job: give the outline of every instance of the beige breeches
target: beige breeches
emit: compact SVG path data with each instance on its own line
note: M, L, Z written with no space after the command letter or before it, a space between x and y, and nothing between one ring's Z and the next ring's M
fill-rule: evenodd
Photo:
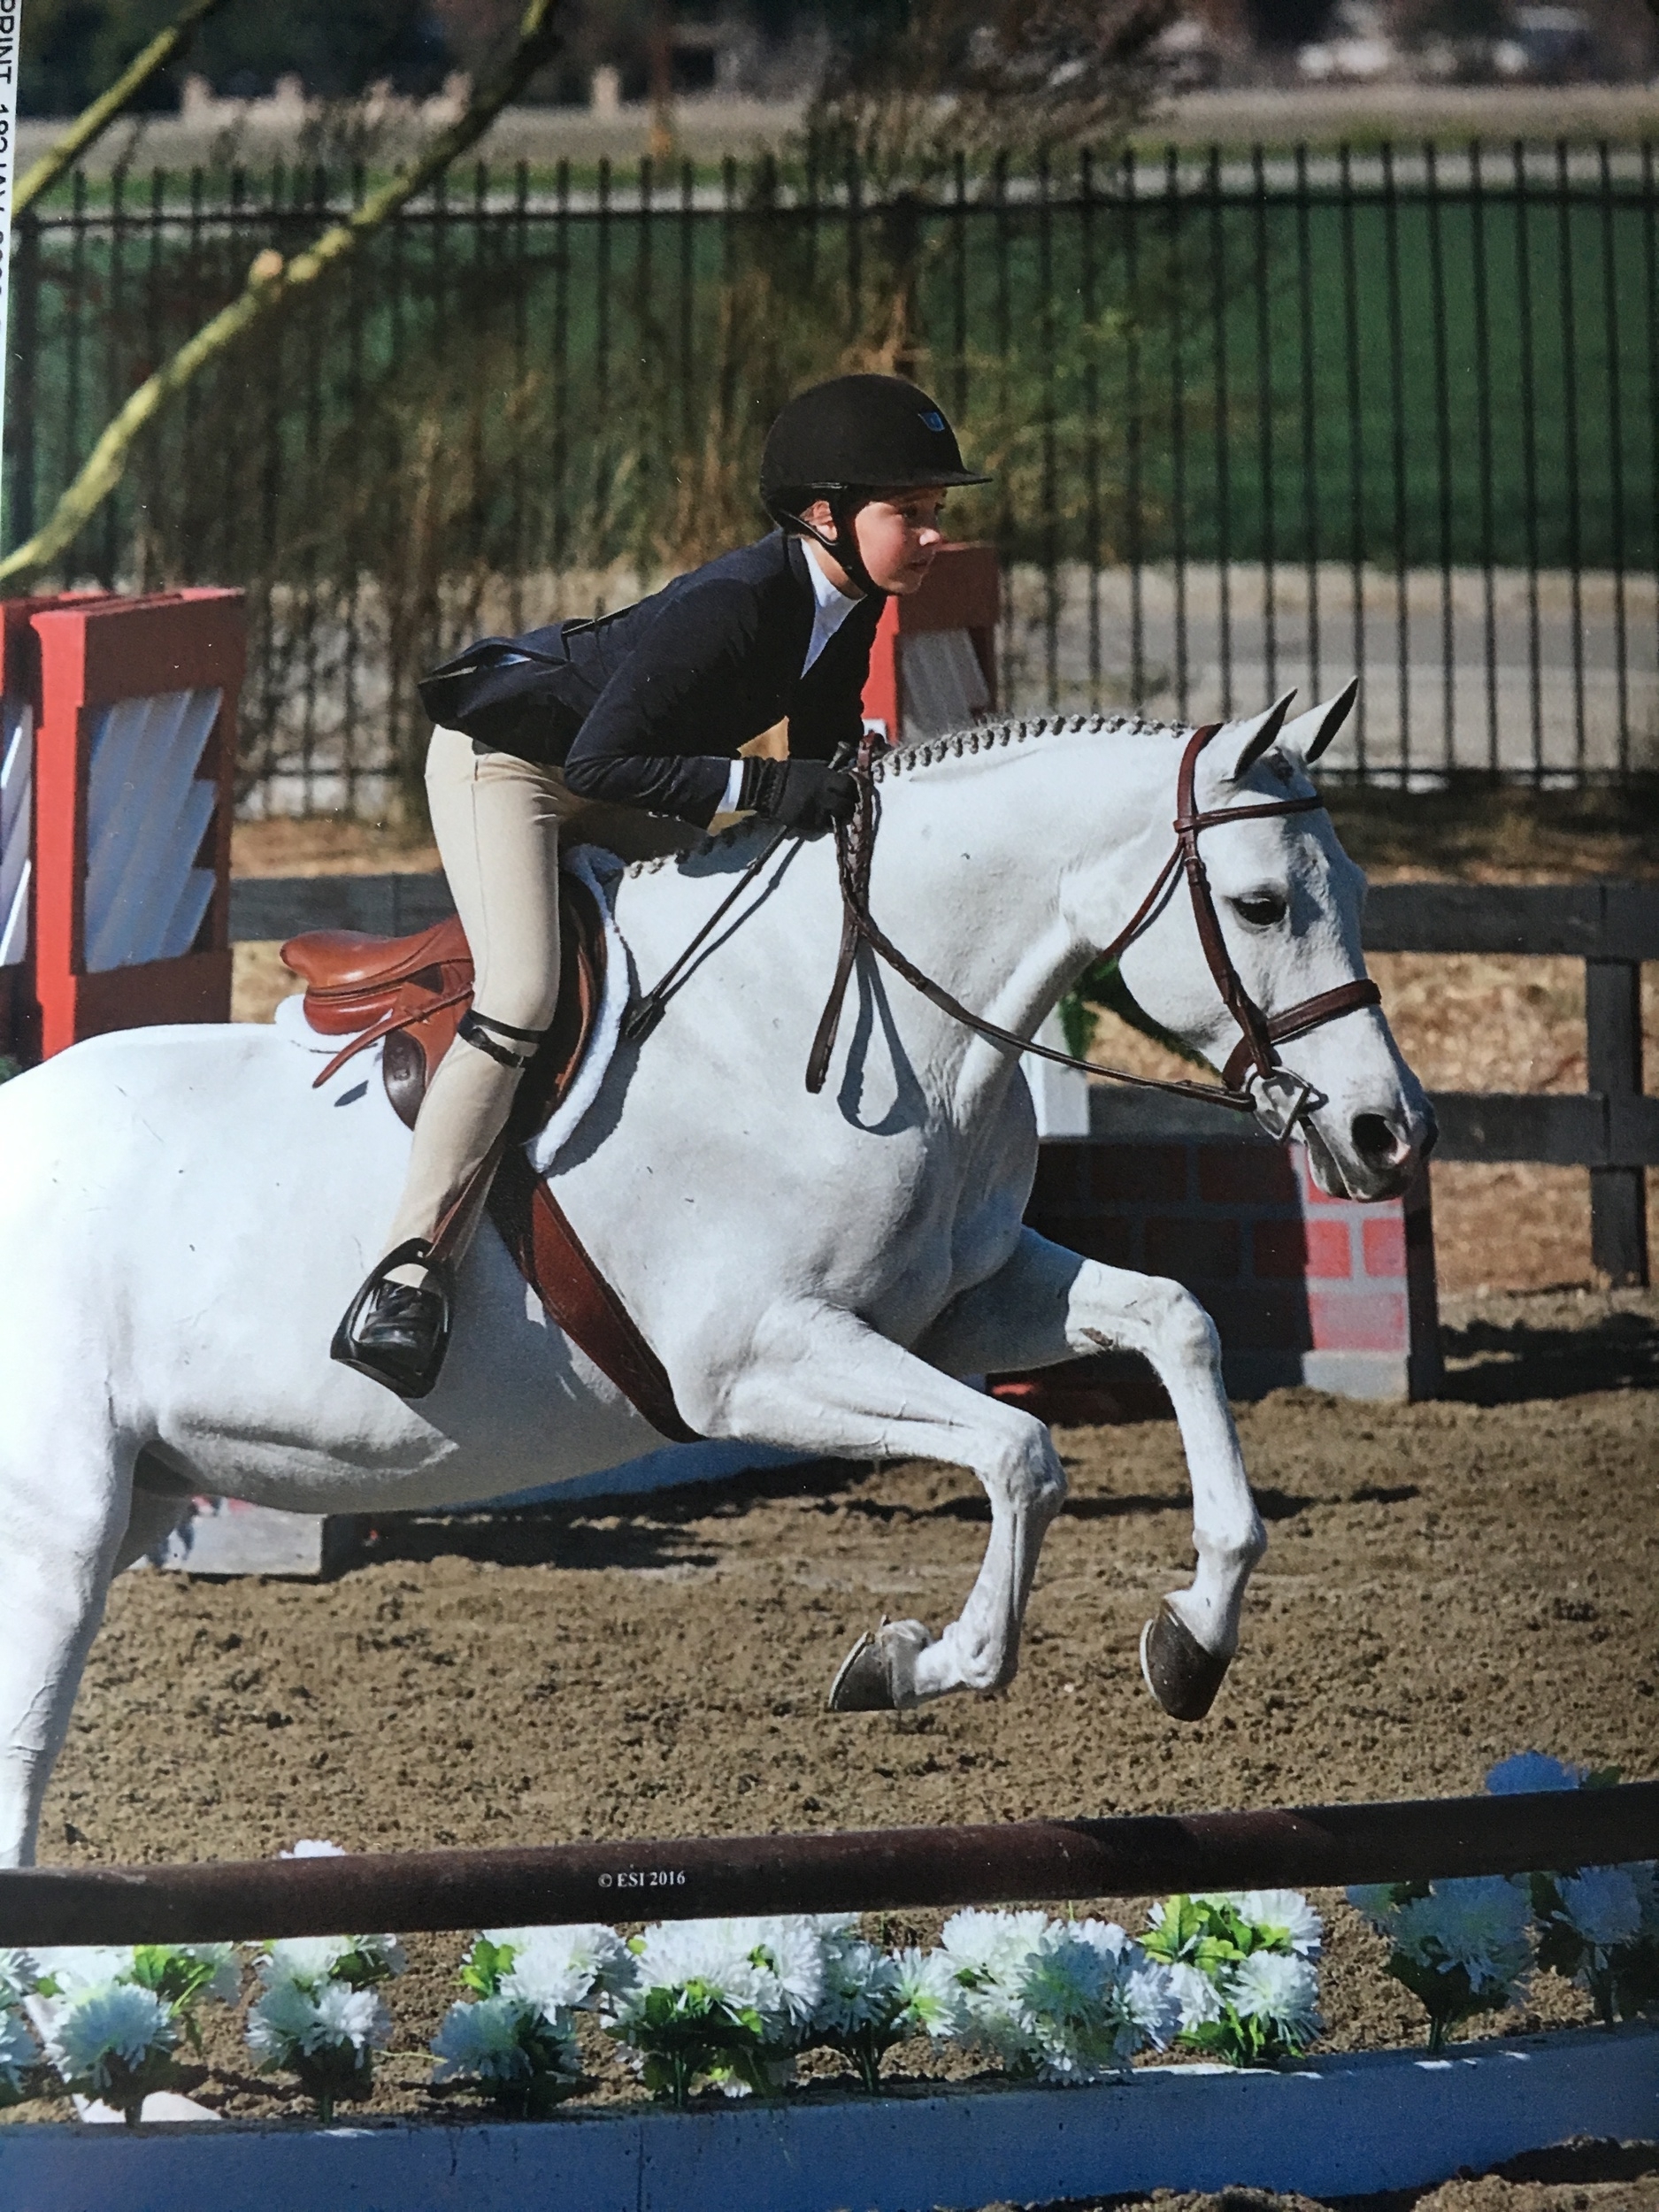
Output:
M426 781L434 834L475 965L474 1012L515 1030L540 1031L553 1019L560 975L558 852L561 830L630 859L653 857L695 843L700 831L634 810L585 803L570 792L560 772L483 748L457 732L438 728L428 749ZM419 1112L403 1196L385 1250L414 1238L429 1240L481 1164L507 1118L521 1073L458 1037L436 1071ZM533 1050L507 1037L498 1041L514 1050ZM418 1281L420 1270L396 1271Z
M434 836L475 965L474 1011L516 1030L540 1032L553 1018L559 979L558 849L560 826L582 810L559 772L480 748L460 733L437 728L430 743L425 779ZM411 1238L430 1239L488 1154L510 1112L520 1071L501 1065L480 1048L457 1037L438 1069L419 1111L403 1197L387 1243L388 1251ZM510 1050L533 1050L503 1037Z

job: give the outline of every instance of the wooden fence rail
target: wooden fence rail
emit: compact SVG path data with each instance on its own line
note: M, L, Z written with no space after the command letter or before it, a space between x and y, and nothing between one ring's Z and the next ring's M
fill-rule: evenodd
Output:
M1514 887L1429 882L1379 886L1370 892L1365 915L1365 947L1372 951L1569 956L1585 959L1587 1087L1584 1093L1433 1094L1440 1133L1437 1157L1454 1161L1525 1161L1586 1167L1591 1177L1593 1262L1615 1285L1646 1284L1649 1279L1644 1171L1659 1164L1659 1098L1644 1095L1640 990L1641 962L1659 959L1659 884L1606 881L1569 886ZM452 910L442 876L435 873L238 879L232 887L232 936L238 940L278 939L311 928L351 928L393 935L423 928ZM1144 1100L1132 1094L1102 1094L1095 1102L1094 1134L1124 1136L1154 1133ZM1157 1102L1168 1127L1169 1102Z
M0 1946L232 1940L386 1929L401 1932L493 1926L846 1910L870 1911L1163 1894L1170 1892L1427 1879L1639 1861L1659 1855L1659 1781L1600 1789L1291 1809L805 1834L563 1844L536 1848L456 1849L308 1859L0 1871Z

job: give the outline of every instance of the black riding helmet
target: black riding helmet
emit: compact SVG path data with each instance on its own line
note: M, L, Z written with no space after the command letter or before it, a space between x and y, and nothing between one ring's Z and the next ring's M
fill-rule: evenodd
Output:
M949 421L930 396L902 378L865 373L839 377L812 386L789 401L772 425L763 452L759 486L763 505L781 526L813 536L865 592L878 592L859 556L852 525L856 510L875 492L957 487L987 482L990 478L965 467ZM803 519L803 511L819 496L828 501L835 526L833 538Z

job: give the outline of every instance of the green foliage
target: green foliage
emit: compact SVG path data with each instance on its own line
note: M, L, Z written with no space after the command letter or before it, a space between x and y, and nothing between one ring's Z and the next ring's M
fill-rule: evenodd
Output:
M480 1998L490 1998L499 1993L502 1981L511 1972L516 1954L514 1946L493 1943L488 1937L480 1936L473 1944L459 1970L459 1978L464 1987Z
M1062 1018L1066 1024L1069 1050L1087 1051L1087 1044L1071 1043L1073 1020L1087 1024L1087 1007L1094 1004L1114 1014L1135 1030L1194 1067L1206 1070L1210 1064L1183 1041L1160 1025L1142 1010L1124 982L1118 962L1100 961L1086 973L1062 1007ZM1090 1031L1083 1026L1080 1033L1087 1041Z
M134 1983L152 1991L169 2008L175 2020L181 2025L194 2050L200 2055L203 2047L196 2013L200 2001L214 1983L221 1970L221 1961L204 1947L198 1949L164 1945L141 1945L134 1949L130 1978Z
M1158 1921L1140 1939L1150 1957L1202 1977L1213 1993L1210 2017L1191 2017L1177 2037L1178 2044L1225 2063L1246 2067L1277 2066L1301 2055L1317 2031L1311 1969L1298 1956L1290 1927L1244 1911L1239 1898L1179 1893L1164 1901ZM1239 1970L1264 1955L1283 1962L1269 1970L1303 1984L1303 1989L1276 2008L1264 2005L1257 1993L1247 1990Z
M764 2023L754 2007L732 2003L721 1992L698 1978L692 1978L674 1985L652 1987L629 2018L626 2040L642 2056L641 2077L648 2089L679 2109L686 2108L693 2083L700 2076L738 2080L759 2094L770 2094L772 2085L764 2072Z

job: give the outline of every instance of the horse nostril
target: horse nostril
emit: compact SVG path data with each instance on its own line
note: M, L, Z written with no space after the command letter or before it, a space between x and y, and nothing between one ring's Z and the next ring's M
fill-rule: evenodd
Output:
M1351 1127L1351 1135L1356 1152L1369 1165L1379 1168L1395 1167L1405 1159L1409 1148L1383 1116L1372 1113L1363 1113L1355 1117Z

